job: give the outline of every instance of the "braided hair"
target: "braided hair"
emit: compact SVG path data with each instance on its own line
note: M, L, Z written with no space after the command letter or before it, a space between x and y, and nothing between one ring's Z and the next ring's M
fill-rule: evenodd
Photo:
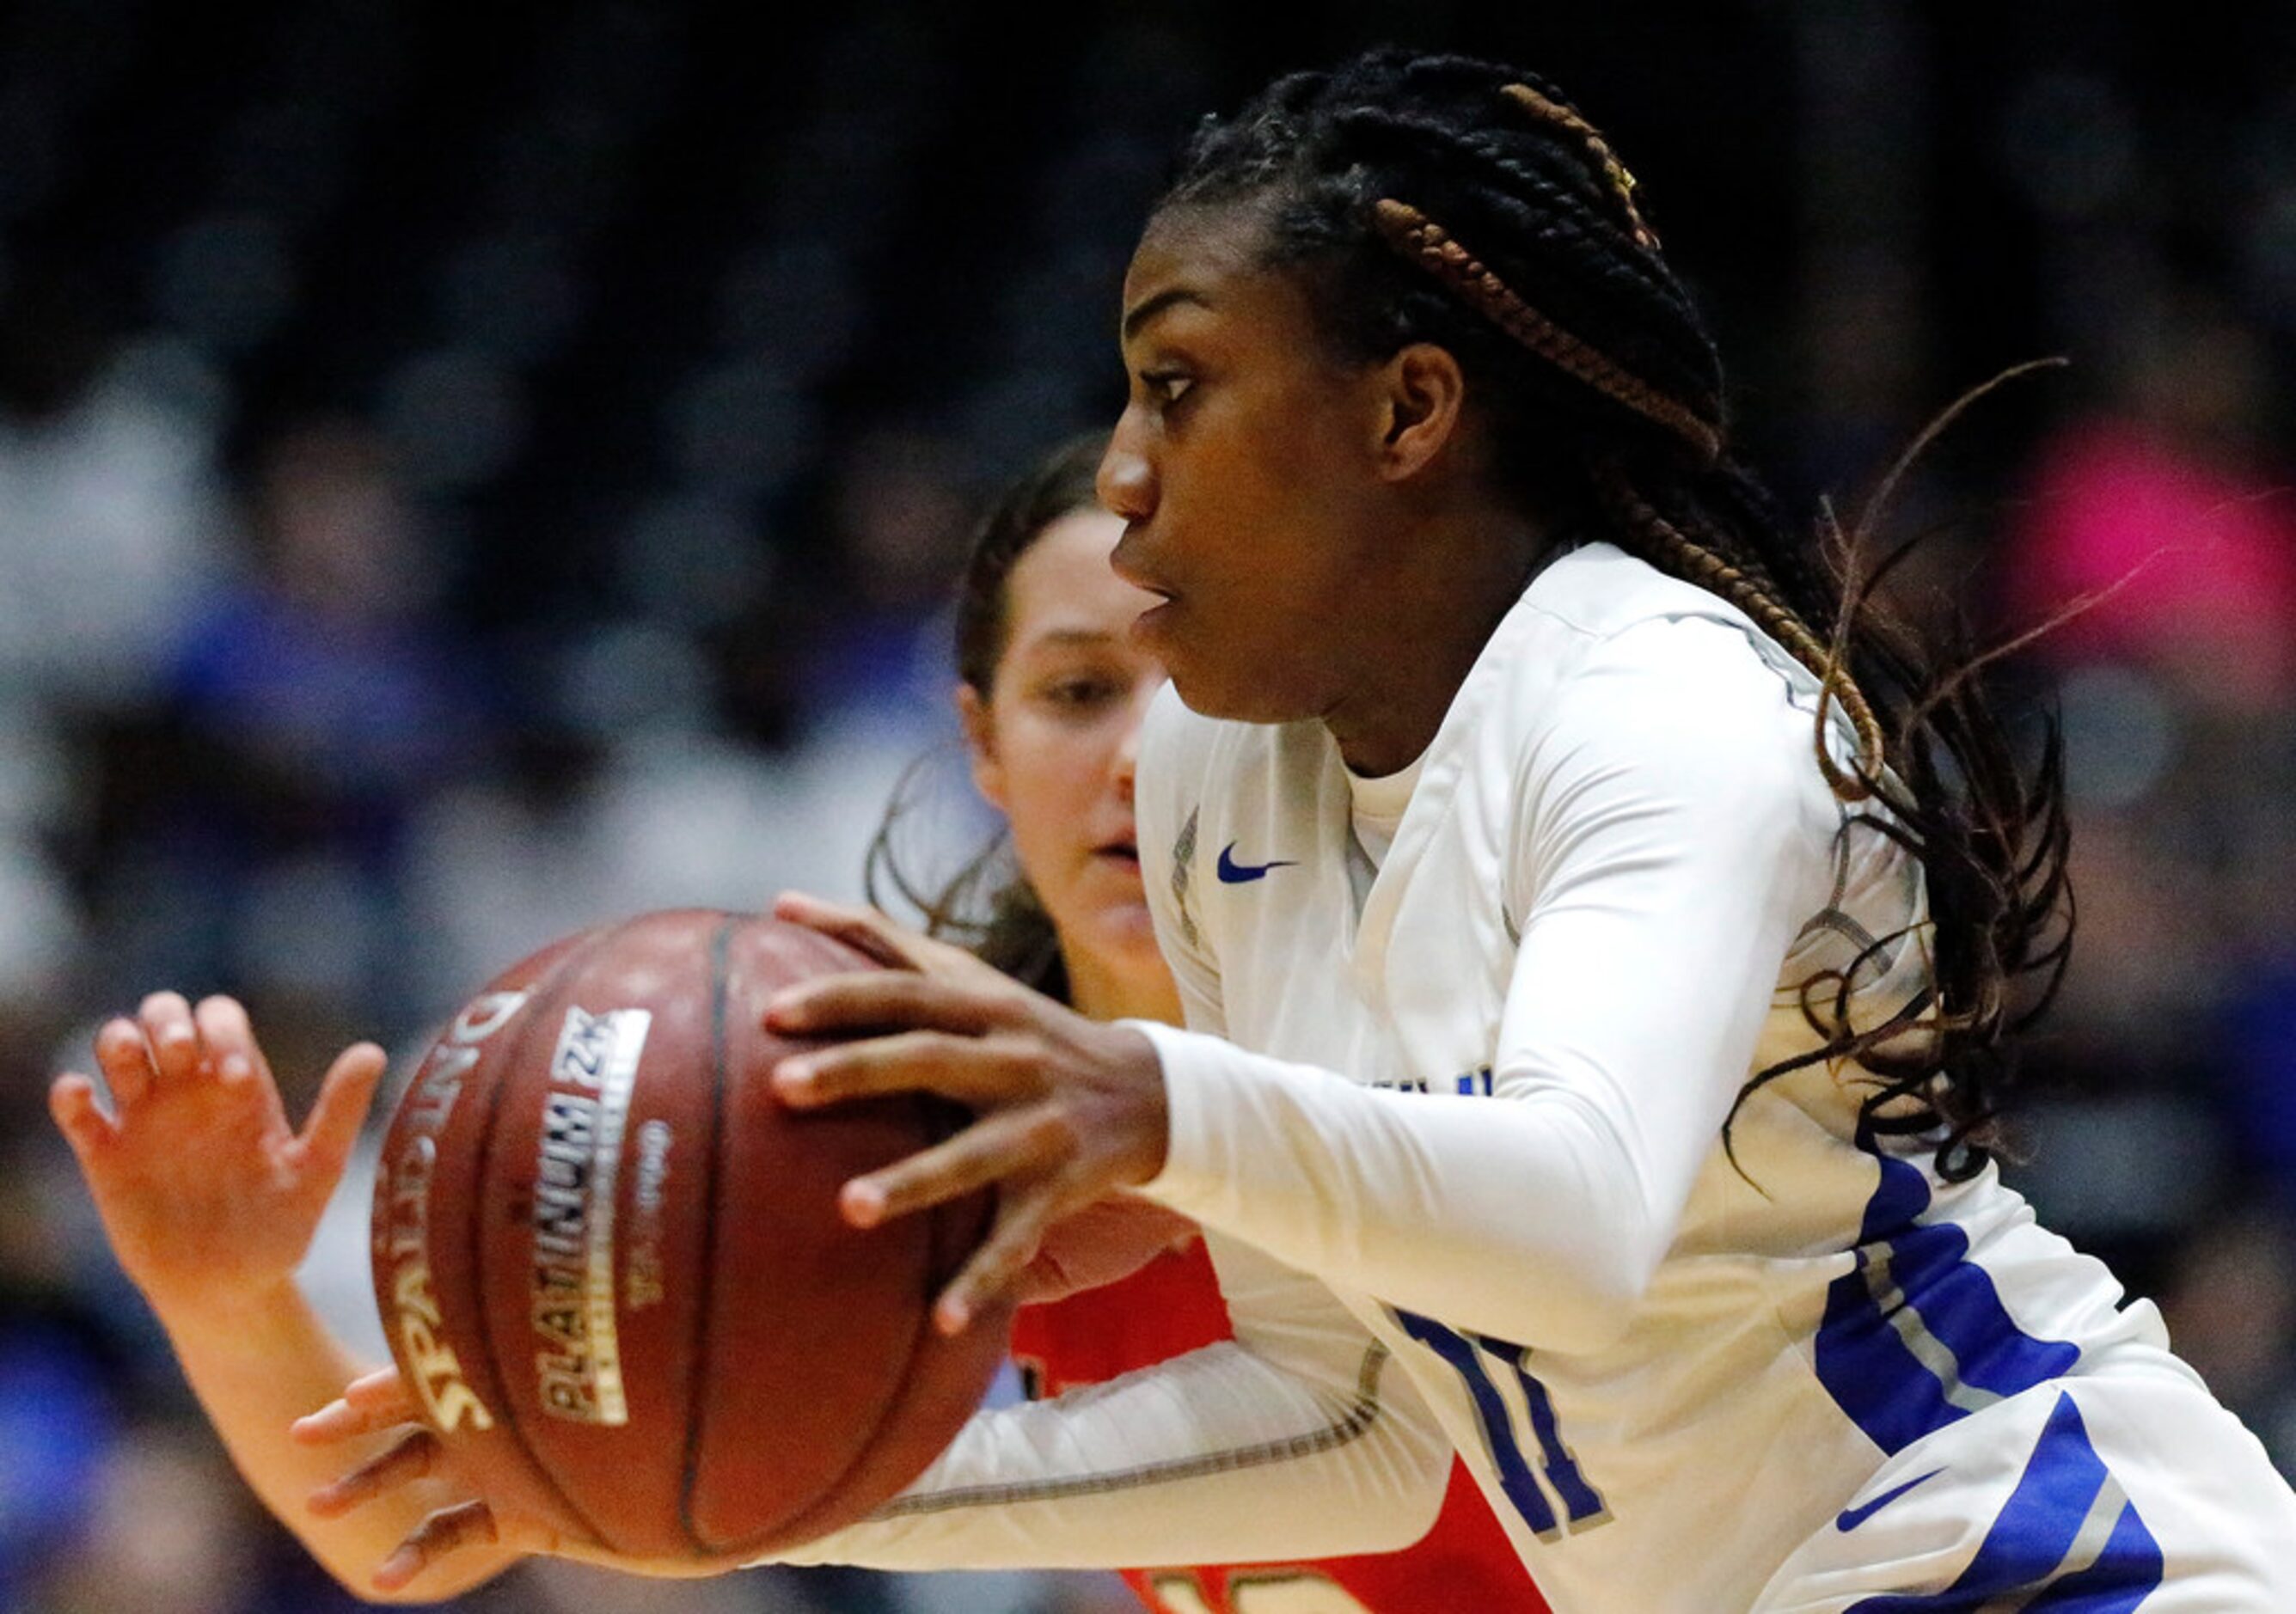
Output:
M1877 1077L1862 1118L1875 1133L1930 1140L1941 1175L1973 1176L1997 1146L1998 1103L2013 1073L2009 1037L2045 1006L2065 967L2071 929L2061 757L2052 728L2030 774L1956 642L1952 672L1940 676L1916 635L1886 611L1874 589L1886 566L1857 575L1857 547L1825 519L1810 529L1789 522L1759 478L1733 453L1721 362L1711 337L1644 215L1636 182L1596 127L1544 79L1488 61L1386 47L1328 70L1283 77L1230 119L1207 119L1185 149L1158 209L1242 208L1259 225L1263 266L1292 275L1307 294L1321 341L1341 360L1373 363L1423 340L1453 353L1488 423L1504 492L1574 530L1598 532L1631 554L1735 604L1819 681L1815 759L1839 799L1865 804L1853 819L1906 845L1924 868L1932 984L1914 1038L1900 1020L1861 1030L1849 1025L1849 983L1903 936L1882 938L1849 969L1805 984L1802 1007L1822 1046L1755 1074L1738 1098L1801 1066L1857 1058ZM1841 762L1826 737L1837 717L1856 734L1854 758Z

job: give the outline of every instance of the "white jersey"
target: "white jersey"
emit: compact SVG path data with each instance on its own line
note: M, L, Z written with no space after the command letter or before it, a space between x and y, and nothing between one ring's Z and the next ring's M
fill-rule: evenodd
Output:
M2157 1314L2033 1219L1989 1169L1956 1185L1860 1127L1866 1073L1814 1064L1741 1095L1751 1074L1814 1046L1803 987L1833 980L1858 1026L1919 1017L1926 979L1919 871L1829 791L1814 760L1816 683L1727 603L1600 544L1546 567L1494 633L1419 764L1398 821L1377 782L1352 780L1322 725L1217 724L1163 700L1144 739L1137 813L1148 890L1194 1030L1153 1028L1172 1109L1169 1162L1148 1192L1207 1226L1237 1328L1237 1346L1012 1415L986 1414L886 1517L822 1552L881 1561L1181 1561L1202 1554L1266 1557L1382 1546L1432 1515L1427 1418L1465 1459L1559 1611L1970 1608L2055 1580L2097 1609L2133 1607L2162 1580L2230 1577L2145 1609L2296 1608L2280 1552L2296 1541L2296 1504L2255 1445L2169 1353ZM2146 1428L2194 1454L2186 1476Z

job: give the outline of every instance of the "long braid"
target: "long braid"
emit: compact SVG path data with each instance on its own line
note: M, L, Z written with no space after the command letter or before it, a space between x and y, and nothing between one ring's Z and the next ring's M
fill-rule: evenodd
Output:
M1840 799L1857 802L1872 795L1888 764L1888 750L1883 727L1837 652L1778 598L1759 562L1739 563L1690 538L1639 495L1615 461L1594 467L1596 494L1633 549L1660 568L1737 604L1817 678L1821 687L1816 751L1819 767ZM1526 348L1629 410L1676 433L1706 465L1719 460L1722 443L1720 425L1648 384L1529 305L1466 248L1416 208L1383 197L1374 208L1377 226L1391 245L1425 268ZM1849 714L1860 739L1860 766L1846 771L1834 759L1824 735L1829 709L1837 700Z
M1677 433L1706 462L1720 453L1720 428L1655 389L1529 306L1491 270L1426 215L1406 203L1382 198L1374 208L1380 232L1401 252L1414 258L1525 347L1620 405Z
M1669 573L1694 583L1737 605L1820 682L1821 694L1816 714L1816 757L1835 796L1847 803L1873 796L1883 774L1888 750L1882 725L1855 681L1845 676L1836 651L1775 598L1761 581L1712 550L1692 541L1636 492L1622 469L1613 463L1596 468L1595 487L1618 530L1633 537L1629 547ZM1830 706L1838 701L1858 733L1861 755L1859 767L1845 771L1833 758L1826 733Z
M1824 1048L1756 1075L1745 1093L1807 1061L1858 1058L1884 1078L1863 1109L1880 1134L1934 1132L1938 1169L1957 1178L1983 1164L1996 1105L2011 1073L2004 1040L2039 1008L2011 987L2036 978L2043 1004L2062 971L2070 930L2061 756L2052 742L2030 774L1973 680L1937 675L1918 640L1882 610L1848 541L1833 547L1784 521L1767 487L1730 450L1722 365L1711 339L1643 213L1636 184L1601 132L1554 86L1521 70L1469 59L1386 50L1280 81L1232 121L1208 120L1190 144L1162 206L1249 206L1262 233L1264 266L1300 275L1333 351L1357 360L1382 360L1411 342L1435 342L1456 355L1500 454L1495 469L1505 487L1551 519L1584 512L1614 541L1652 566L1731 602L1819 681L1816 762L1841 800L1881 800L1856 819L1898 840L1921 860L1928 889L1934 995L1917 1053L1849 1026L1846 989L1864 961L1836 983L1829 1024L1820 982L1804 998ZM1856 733L1857 757L1844 766L1827 741L1836 708Z
M1583 141L1611 184L1625 215L1628 229L1636 244L1647 251L1656 251L1659 242L1643 218L1633 197L1638 183L1617 159L1601 134L1575 110L1546 95L1528 83L1517 82L1502 86L1500 94L1545 121L1558 125Z
M1751 553L1739 561L1691 538L1638 494L1615 459L1592 466L1597 496L1643 558L1737 604L1818 679L1821 688L1815 751L1819 767L1840 799L1855 802L1873 794L1890 761L1884 729L1840 653L1777 596L1768 569ZM1447 284L1518 342L1619 404L1677 435L1706 467L1723 458L1718 399L1682 400L1669 396L1534 308L1441 225L1412 205L1384 196L1374 203L1374 224L1390 244ZM1657 242L1632 200L1635 183L1595 127L1574 110L1525 82L1501 85L1499 94L1582 143L1607 181L1640 254L1612 254L1612 261L1647 287L1659 283L1640 258L1655 259ZM1549 188L1531 164L1506 156L1484 131L1452 131L1434 119L1403 116L1390 121L1448 144L1537 191ZM1829 707L1837 700L1848 713L1859 737L1860 766L1847 771L1835 761L1824 735ZM1540 233L1587 237L1591 233L1575 224ZM1729 479L1742 495L1752 479L1741 467ZM1681 300L1678 285L1667 300Z
M1409 137L1435 152L1453 152L1470 163L1485 166L1527 204L1522 225L1537 240L1578 256L1557 264L1596 278L1623 272L1643 292L1682 318L1694 317L1683 289L1655 256L1655 237L1644 242L1595 209L1570 205L1570 198L1580 193L1583 180L1566 153L1547 150L1523 152L1515 131L1503 127L1456 128L1437 118L1391 112L1366 120L1366 132L1384 138ZM1620 238L1633 238L1644 251L1620 250Z

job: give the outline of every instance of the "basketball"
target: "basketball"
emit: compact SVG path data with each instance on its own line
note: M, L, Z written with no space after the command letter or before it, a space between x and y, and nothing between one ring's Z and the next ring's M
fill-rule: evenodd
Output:
M943 1138L963 1118L935 1099L903 1096L799 1113L774 1097L770 1071L796 1045L763 1030L765 1005L778 988L814 975L880 967L844 945L783 921L703 911L657 913L564 938L504 972L464 1004L430 1049L393 1112L372 1216L374 1286L393 1355L431 1425L487 1497L543 1520L570 1537L639 1557L737 1561L828 1532L870 1512L922 1472L976 1406L1004 1356L1004 1331L991 1316L950 1340L930 1326L931 1302L985 1232L990 1204L982 1196L864 1231L848 1226L835 1207L841 1184Z

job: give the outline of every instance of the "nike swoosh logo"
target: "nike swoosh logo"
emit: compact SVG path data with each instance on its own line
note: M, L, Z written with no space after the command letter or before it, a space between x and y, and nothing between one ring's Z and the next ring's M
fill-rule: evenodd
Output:
M1272 869L1296 865L1296 860L1275 860L1255 865L1236 864L1233 856L1236 843L1232 841L1219 855L1217 864L1217 877L1222 883L1234 884L1246 883L1264 878Z
M1860 1506L1841 1512L1835 1521L1838 1531L1847 1533L1857 1528L1881 1509L1945 1471L1939 1468L1897 1486Z

